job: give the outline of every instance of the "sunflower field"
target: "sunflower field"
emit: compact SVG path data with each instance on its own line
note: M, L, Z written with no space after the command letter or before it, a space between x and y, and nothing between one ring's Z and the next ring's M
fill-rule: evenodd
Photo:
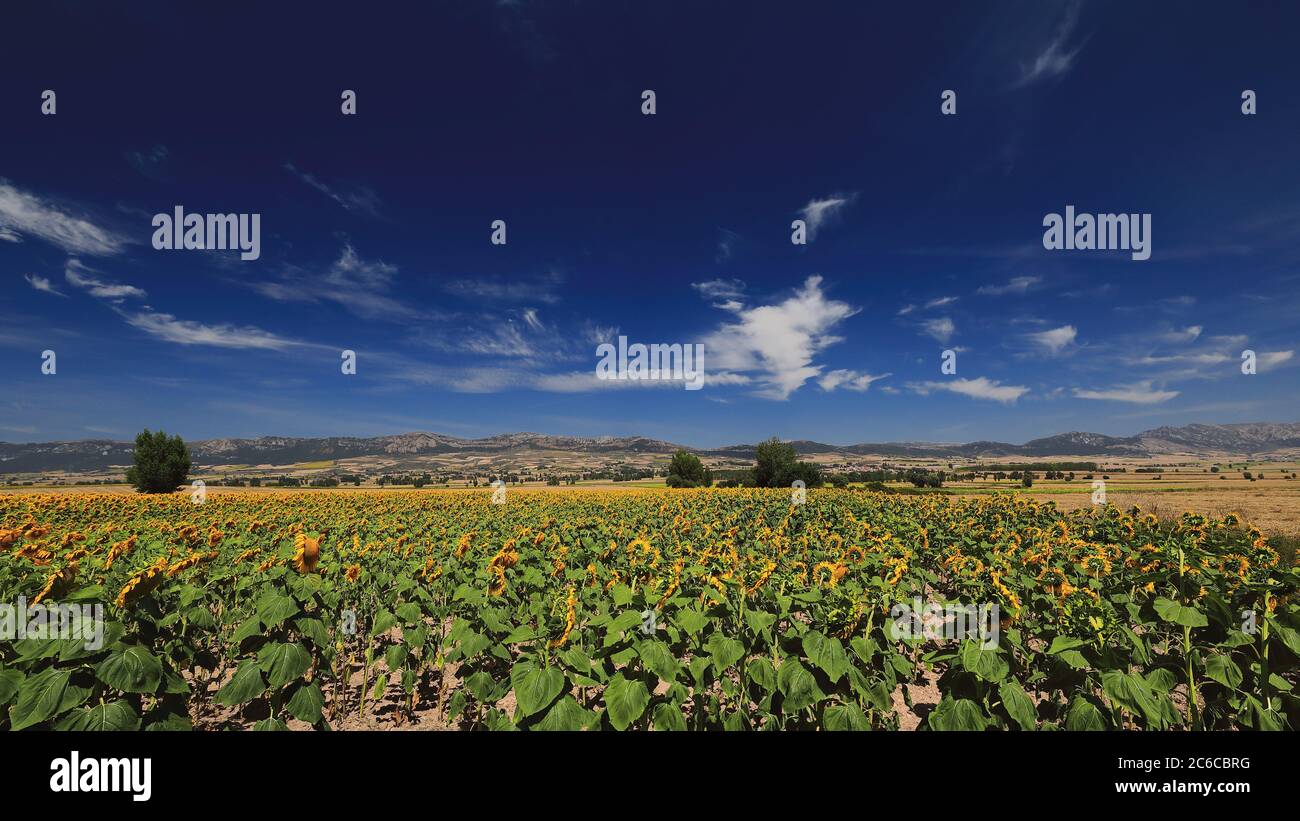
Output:
M788 490L512 491L501 505L483 491L332 491L216 493L197 505L186 495L0 495L0 604L99 606L101 642L37 630L0 640L0 729L339 729L382 726L509 730L869 730L1300 729L1297 671L1300 667L1300 573L1265 536L1232 514L1220 519L1188 513L1173 521L1107 506L1069 513L1012 494L967 498L816 489L795 505ZM898 632L893 613L916 602L996 606L995 639L941 639Z

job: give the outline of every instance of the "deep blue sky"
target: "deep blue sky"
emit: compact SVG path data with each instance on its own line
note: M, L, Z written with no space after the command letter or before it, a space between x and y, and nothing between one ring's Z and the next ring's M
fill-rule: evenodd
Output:
M1300 333L1300 59L1298 7L1283 3L678 3L516 1L407 4L401 14L365 4L130 4L128 12L53 3L7 11L0 81L0 441L129 437L146 425L198 438L265 435L371 435L423 429L470 437L517 430L584 435L647 435L694 445L730 444L775 435L832 442L997 439L1015 442L1072 429L1124 435L1162 424L1296 419ZM616 331L633 342L704 343L706 388L610 386L593 379L596 343ZM154 251L150 218L179 204L191 212L260 212L262 259L242 263L233 252ZM1042 218L1071 204L1083 211L1151 213L1152 256L1043 250ZM790 244L790 222L812 203L838 200L806 247ZM1257 375L1240 374L1239 353L1250 347L1261 357ZM509 245L489 244L491 220L507 220ZM358 375L340 374L339 351L358 352ZM358 91L358 115L340 114L341 90ZM942 90L957 91L957 116L940 115ZM944 348L958 351L957 375L939 373ZM57 91L57 115L41 116L40 93ZM657 114L641 115L641 90L657 92ZM1240 94L1257 91L1258 115L1242 115ZM39 373L44 349L57 352L57 375Z

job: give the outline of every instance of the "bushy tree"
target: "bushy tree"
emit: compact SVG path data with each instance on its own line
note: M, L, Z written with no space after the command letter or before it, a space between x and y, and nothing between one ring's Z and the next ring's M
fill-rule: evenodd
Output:
M666 482L667 486L675 488L707 487L712 484L711 472L704 466L698 457L684 450L679 450L673 457L669 467Z
M756 463L753 473L754 485L758 487L790 487L795 480L802 480L808 488L821 486L822 482L820 471L816 466L810 463L797 461L794 446L773 437L757 445L756 453Z
M179 435L168 437L163 431L151 432L147 428L136 437L133 456L134 464L126 473L127 482L140 493L170 493L186 482L191 463L189 450Z

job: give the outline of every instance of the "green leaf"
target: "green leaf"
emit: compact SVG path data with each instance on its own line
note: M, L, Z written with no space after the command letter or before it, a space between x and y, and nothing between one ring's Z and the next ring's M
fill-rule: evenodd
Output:
M680 707L673 703L665 702L660 704L654 709L652 721L654 729L660 731L685 731L687 727L685 719Z
M987 728L988 720L980 706L972 700L963 698L954 699L946 694L936 709L928 718L927 725L933 729L943 731L981 731Z
M1185 606L1172 600L1163 597L1155 599L1154 606L1158 616L1164 621L1190 627L1202 627L1208 625L1208 621L1204 613L1192 606Z
M832 682L838 682L848 669L848 659L842 643L836 638L826 636L816 630L811 630L802 637L802 646L805 654L809 660L828 675Z
M870 730L871 726L865 714L857 704L841 704L828 707L823 714L823 725L827 731Z
M225 706L236 706L244 704L262 695L267 690L262 674L256 662L250 659L241 663L236 673L218 692L215 698L216 702Z
M719 632L714 632L706 643L706 648L717 671L721 673L737 662L744 654L744 645L738 640L725 637Z
M777 618L776 614L769 613L756 609L745 609L744 619L746 623L755 634L762 634L775 622Z
M1134 714L1143 716L1152 729L1161 729L1163 725L1163 713L1159 708L1148 685L1145 680L1134 675L1116 671L1102 673L1102 690L1113 701Z
M253 731L287 731L288 727L285 723L277 719L268 718L256 722L253 727Z
M303 617L294 620L294 626L320 650L331 650L331 642L327 631L323 623L318 618Z
M140 720L135 711L126 701L118 700L90 707L83 707L71 712L58 722L56 730L89 731L134 731L139 728Z
M1102 714L1095 705L1081 696L1076 696L1072 701L1068 710L1066 721L1066 729L1072 731L1102 731L1107 729L1107 724Z
M1087 642L1083 640L1071 637L1061 636L1056 636L1053 640L1047 652L1052 655L1057 654L1063 651L1074 649L1087 644Z
M1024 691L1020 683L1013 678L999 683L998 688L999 695L1008 714L1022 730L1031 731L1037 729L1037 715L1032 701Z
M696 635L707 625L709 620L705 614L693 608L683 608L676 613L670 621L689 635Z
M572 695L566 695L553 705L544 718L533 727L542 731L573 731L585 729L594 718L593 712L582 707Z
M70 685L71 671L49 669L26 679L20 686L16 703L10 709L11 730L20 730L43 722L75 707L89 695L88 690Z
M996 682L1006 677L1009 671L1009 665L1002 657L999 649L996 645L990 646L981 641L967 639L962 641L959 652L960 661L964 669L987 681Z
M422 620L422 612L418 604L411 602L407 602L396 609L395 614L404 624L412 625Z
M564 689L566 678L562 671L554 667L540 668L531 662L526 661L515 664L511 671L510 678L516 697L516 720L532 715L549 706L560 694Z
M100 681L115 689L130 693L152 693L157 691L162 680L163 670L160 660L145 648L137 645L126 645L113 652L96 666L95 672Z
M403 644L396 644L389 647L385 655L385 663L388 669L394 671L400 669L404 664L409 654L408 648Z
M370 632L371 637L377 637L387 632L398 624L397 619L393 613L385 610L377 613L374 623Z
M321 718L324 699L321 688L314 682L309 684L304 684L296 688L294 692L285 705L285 709L296 718L310 724L315 724Z
M296 615L299 611L299 604L291 597L278 593L273 590L269 590L258 599L256 607L258 618L266 628L277 627L290 617Z
M787 714L797 712L820 701L825 695L820 689L813 674L797 658L786 658L777 670L778 686L784 697L782 709Z
M1215 654L1207 656L1205 660L1206 675L1213 680L1231 689L1235 690L1241 683L1243 679L1243 674L1239 666L1227 656Z
M674 681L680 670L680 665L665 642L655 639L640 642L637 648L637 652L646 667L662 680L670 682Z
M619 730L624 730L641 717L649 703L650 695L644 683L639 680L630 681L620 674L613 677L603 693L603 699L606 706L606 713L612 726Z
M298 679L307 671L311 663L311 655L304 647L296 643L272 642L261 649L258 654L258 665L266 673L268 682L272 688L278 688Z
M770 692L777 687L777 678L776 671L769 659L761 657L749 662L746 666L746 674L750 680L759 685L763 690Z
M1171 691L1178 683L1178 676L1170 669L1161 667L1153 669L1145 674L1144 678L1148 685L1154 692L1167 693Z
M8 704L17 693L24 679L24 675L21 671L10 669L0 670L0 705Z

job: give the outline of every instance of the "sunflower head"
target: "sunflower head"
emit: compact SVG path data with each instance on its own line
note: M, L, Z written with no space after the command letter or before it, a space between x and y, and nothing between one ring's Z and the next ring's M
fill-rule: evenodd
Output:
M293 565L296 571L303 574L314 572L320 560L321 544L323 537L310 538L300 532L295 539L295 553L292 560Z

